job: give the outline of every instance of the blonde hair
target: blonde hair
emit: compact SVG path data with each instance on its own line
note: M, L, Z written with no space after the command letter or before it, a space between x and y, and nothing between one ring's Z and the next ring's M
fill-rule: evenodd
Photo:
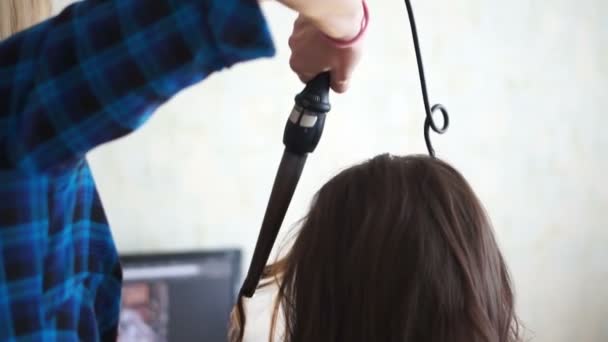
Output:
M0 41L14 34L38 23L49 17L52 12L52 6L50 0L0 0Z

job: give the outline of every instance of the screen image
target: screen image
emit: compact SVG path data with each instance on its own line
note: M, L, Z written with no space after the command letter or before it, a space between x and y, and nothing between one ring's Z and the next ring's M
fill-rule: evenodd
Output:
M240 273L240 252L236 250L213 252L196 252L176 254L152 254L128 255L122 257L124 282L122 292L118 342L187 342L191 341L220 342L227 341L227 330L230 312L235 301Z
M169 290L168 283L163 281L156 282L136 282L123 285L119 330L120 334L117 342L140 341L168 342L167 330L168 326L169 304Z

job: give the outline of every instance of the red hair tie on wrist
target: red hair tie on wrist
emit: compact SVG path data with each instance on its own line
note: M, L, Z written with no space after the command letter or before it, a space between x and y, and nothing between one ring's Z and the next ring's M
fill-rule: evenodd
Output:
M362 1L363 11L364 9L364 15L361 24L361 28L358 34L353 38L349 40L342 40L333 38L326 35L325 36L330 42L333 45L339 48L347 48L351 47L357 43L362 39L365 34L367 30L369 19L369 13L366 1Z

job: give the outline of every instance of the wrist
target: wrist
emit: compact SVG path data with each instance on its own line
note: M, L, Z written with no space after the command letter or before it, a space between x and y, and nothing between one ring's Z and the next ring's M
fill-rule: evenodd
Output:
M341 41L350 41L359 36L367 25L367 8L365 3L358 0L352 8L347 9L338 14L329 14L323 17L313 20L319 30L332 40Z
M362 3L361 9L363 13L358 28L357 33L353 36L345 36L348 38L335 38L326 34L325 36L330 43L336 47L341 48L349 48L358 43L363 37L366 33L369 21L369 13L367 5L365 0L363 0Z

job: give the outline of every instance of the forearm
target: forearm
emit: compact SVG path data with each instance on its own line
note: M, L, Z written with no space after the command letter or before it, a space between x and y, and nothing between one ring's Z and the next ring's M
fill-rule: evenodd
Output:
M5 121L0 115L0 138L6 132L9 165L3 165L0 157L0 168L16 168L25 167L39 171L67 161L77 160L94 147L129 133L140 126L156 108L183 89L206 78L210 73L244 60L271 55L274 50L258 5L248 0L131 0L92 1L78 2L69 7L58 16L0 43L0 95L0 111L11 118ZM0 142L0 156L4 152Z
M340 39L347 39L357 35L361 27L361 22L363 14L362 0L277 0L280 2L298 12L302 15L314 21L321 31L333 38Z

